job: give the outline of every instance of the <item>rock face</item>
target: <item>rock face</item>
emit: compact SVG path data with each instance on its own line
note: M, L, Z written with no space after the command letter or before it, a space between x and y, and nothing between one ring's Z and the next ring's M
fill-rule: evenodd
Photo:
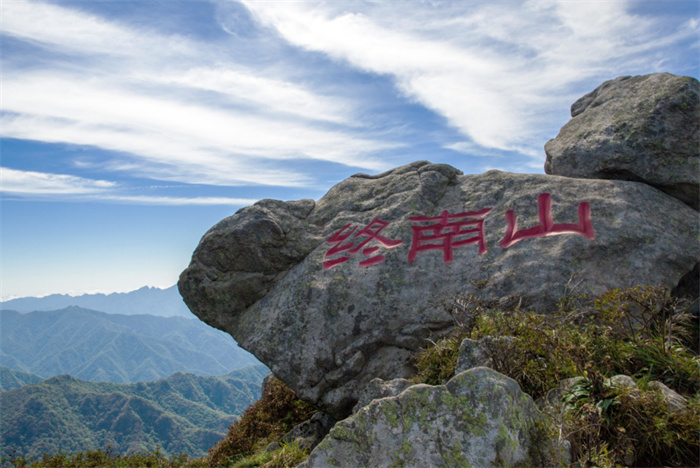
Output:
M642 183L614 180L583 180L556 176L515 174L493 171L480 175L465 175L450 166L418 162L376 176L356 175L338 184L316 203L310 200L291 202L264 200L217 224L203 237L178 285L188 307L203 321L230 333L242 347L252 352L301 397L340 420L349 414L361 390L374 378L404 378L413 374L409 359L426 341L452 329L453 320L441 302L458 294L478 292L485 300L500 300L507 296L522 297L522 306L545 311L553 309L573 274L583 282L576 292L598 295L613 287L623 288L643 284L674 286L693 266L699 257L697 212L678 200ZM476 230L470 233L429 239L433 232L420 227L443 222L439 233ZM350 259L326 270L323 263L344 257ZM429 222L410 218L422 216L433 217ZM470 211L470 217L448 217ZM362 261L377 262L381 262L363 268ZM358 252L343 250L348 243ZM354 225L357 230L341 241ZM585 222L590 210L590 226ZM389 224L371 223L377 219Z
M624 76L606 82L574 103L571 108L572 119L561 129L558 136L545 145L546 158L545 173L579 178L632 180L649 184L677 198L698 211L700 203L699 186L700 170L700 83L694 78L661 73L642 76Z
M335 426L302 467L314 468L341 466L349 468L401 466L410 467L454 466L513 466L519 463L523 466L542 466L541 447L535 447L530 434L541 416L531 397L523 393L515 381L489 368L478 367L457 375L444 386L413 385L395 397L378 399Z
M460 345L458 360L456 366L455 373L459 373L466 370L476 367L493 367L493 356L499 356L508 351L509 345L514 342L515 338L510 336L487 336L477 341L468 338L463 340Z

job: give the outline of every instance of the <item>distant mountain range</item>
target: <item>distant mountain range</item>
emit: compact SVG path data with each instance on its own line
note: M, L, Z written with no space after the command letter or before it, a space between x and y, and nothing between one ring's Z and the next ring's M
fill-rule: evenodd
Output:
M0 366L0 392L14 389L22 386L40 382L44 379L37 375L32 373L24 372L2 366Z
M44 378L65 374L91 381L123 383L154 380L166 377L178 371L204 375L221 375L233 370L260 363L250 353L238 347L230 335L210 327L199 320L179 317L158 317L150 315L127 315L111 314L75 307L69 307L62 310L23 313L7 310L0 311L0 365L20 371L32 373Z
M65 375L0 393L0 457L7 456L13 450L25 456L40 457L43 453L56 454L59 449L68 453L105 448L110 444L117 454L159 448L168 456L185 453L194 456L201 456L224 436L230 426L260 394L261 382L268 371L263 364L238 370L223 376L199 376L192 374L180 373L152 382L125 384L87 382Z
M79 296L72 296L61 294L56 294L43 297L27 297L14 299L0 303L0 309L13 310L24 313L28 312L57 310L72 306L78 306L83 308L116 314L131 315L145 314L170 317L175 316L195 318L184 303L175 285L166 289L162 289L151 287L145 287L127 293L97 294L87 294Z

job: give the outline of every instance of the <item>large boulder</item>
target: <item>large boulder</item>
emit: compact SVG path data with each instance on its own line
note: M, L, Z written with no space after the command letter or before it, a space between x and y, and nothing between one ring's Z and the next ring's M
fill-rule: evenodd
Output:
M347 419L336 424L301 467L310 468L322 468L340 466L348 468L401 466L405 467L472 466L476 467L499 466L543 466L554 461L558 452L545 436L533 437L542 418L531 397L522 392L517 382L489 368L478 367L456 375L447 384L438 386L414 385L395 396L375 400Z
M685 204L643 183L614 180L590 180L491 171L481 175L463 175L453 167L420 161L376 176L356 175L333 187L321 200L290 202L263 200L214 226L202 239L178 284L185 302L200 319L231 334L242 347L250 351L300 396L340 420L349 414L362 389L374 378L407 378L414 372L409 359L427 340L448 332L455 324L442 303L460 293L477 293L486 300L499 300L507 296L522 297L522 306L545 312L554 308L572 276L582 282L576 292L593 296L612 288L649 284L672 287L692 268L700 254L698 243L698 213ZM431 240L425 225L444 223L439 232L476 230L453 238L444 236ZM433 217L427 222L410 218L422 216ZM471 217L448 217L470 211Z
M580 178L632 180L649 184L679 199L697 210L700 204L699 185L700 173L700 84L695 78L662 73L634 77L624 76L606 82L571 105L572 118L560 131L557 137L545 145L546 158L545 173Z

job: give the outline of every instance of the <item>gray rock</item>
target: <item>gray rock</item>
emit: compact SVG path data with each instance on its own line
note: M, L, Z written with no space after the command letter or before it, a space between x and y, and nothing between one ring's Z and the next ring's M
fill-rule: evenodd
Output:
M388 397L392 397L397 395L407 388L413 385L413 383L406 379L395 379L388 381L379 378L375 378L361 391L357 403L353 409L353 413L355 413L365 406L369 404L374 400Z
M458 374L444 386L414 385L397 396L376 400L349 418L338 423L312 453L303 467L314 468L341 466L345 468L402 466L408 467L471 466L513 466L520 463L524 466L542 466L548 461L542 458L542 453L553 453L551 444L545 442L546 447L535 447L530 438L534 427L542 418L531 397L522 392L515 381L489 368L481 367Z
M671 292L672 297L680 300L682 304L686 305L682 307L687 307L686 312L695 316L696 320L700 318L700 263L696 263L692 270L682 277L677 285Z
M621 374L613 376L609 379L611 386L619 386L628 387L632 389L637 389L637 385L633 378L626 375Z
M493 357L507 351L509 346L515 338L510 336L487 336L477 341L469 339L464 339L460 345L458 360L456 365L455 374L468 370L475 367L493 367Z
M336 422L334 418L327 414L319 411L313 415L310 419L297 425L282 438L280 442L287 443L296 442L300 449L310 451L318 445L328 433Z
M572 119L561 129L557 137L545 145L546 158L545 173L580 178L632 180L647 183L677 198L697 210L700 204L699 185L700 171L700 84L695 78L663 73L632 77L626 76L606 82L574 103L571 108Z
M203 238L177 284L186 303L198 318L231 334L243 348L249 350L302 398L340 420L349 414L363 388L373 379L409 378L414 372L409 359L430 338L435 339L453 329L453 319L443 306L443 299L474 292L489 301L518 296L522 307L546 312L554 309L572 274L584 280L576 292L596 296L611 288L624 288L644 284L675 286L699 259L697 211L645 184L614 180L584 180L553 176L513 174L497 171L465 176L450 166L418 162L376 176L356 175L333 187L321 200L293 202L261 201L214 226ZM411 262L412 228L422 225L408 218L422 215L436 217L446 210L451 214L487 209L483 227L485 252L480 256L477 243L453 248L453 262L445 262L443 250L419 251ZM326 256L332 246L327 240L349 223L361 229L377 218L389 223L378 235L404 243L388 249L374 239L365 247L379 247L383 262L365 268L358 264L367 258L359 250L346 262L326 270L322 264L347 252ZM578 223L580 203L589 203L595 239L572 233L525 239L504 248L501 243L507 233L506 211L513 209L520 229L538 228L538 195L551 193L553 223ZM478 292L474 282L485 282Z
M687 408L687 400L682 396L662 383L658 381L654 381L649 384L649 387L652 389L658 391L663 395L664 401L669 411L673 411L682 410Z

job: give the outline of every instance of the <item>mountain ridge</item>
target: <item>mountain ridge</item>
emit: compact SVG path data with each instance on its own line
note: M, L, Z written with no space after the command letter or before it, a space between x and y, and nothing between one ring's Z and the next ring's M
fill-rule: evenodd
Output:
M230 336L199 321L181 317L161 317L150 315L131 315L111 314L73 306L60 310L23 313L9 310L0 310L0 360L4 366L20 371L33 373L43 378L64 374L69 374L83 380L123 383L154 380L167 377L178 371L189 372L200 375L222 375L233 370L258 363L252 355L240 348Z
M189 373L177 372L168 377L149 382L140 382L127 384L84 381L68 375L55 376L43 381L0 393L0 451L4 457L14 450L26 456L40 456L44 453L73 452L102 448L110 444L117 453L152 450L160 446L166 455L186 453L192 456L201 456L215 442L222 438L229 427L248 406L260 396L260 385L268 371L263 365L257 364L219 376L200 376Z
M100 293L75 296L64 294L54 294L42 297L22 297L0 302L0 310L15 310L21 313L58 310L72 305L113 314L134 315L146 314L167 317L174 316L192 318L196 318L189 310L180 297L177 287L174 285L164 289L146 286L130 292L104 294Z

